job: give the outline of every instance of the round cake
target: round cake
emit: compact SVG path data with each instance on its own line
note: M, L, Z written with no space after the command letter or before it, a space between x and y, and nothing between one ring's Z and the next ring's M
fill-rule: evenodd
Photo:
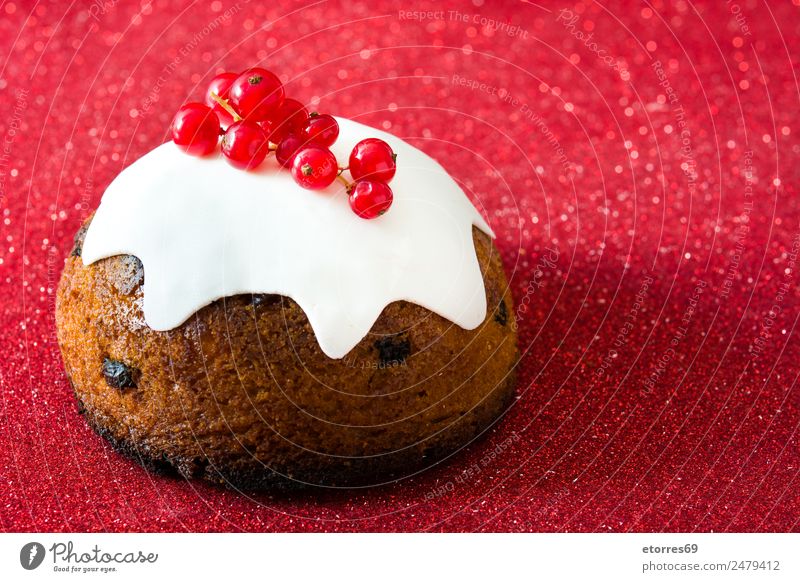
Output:
M80 228L57 291L56 325L65 367L82 412L93 428L120 450L150 468L249 489L290 485L342 487L376 485L414 474L469 444L499 418L512 399L518 355L513 305L491 229L457 183L435 160L402 139L351 120L307 113L301 104L284 97L278 78L262 68L215 78L210 104L192 103L181 107L172 125L173 140L150 151L121 172L107 187L96 213ZM302 122L280 129L299 115Z
M85 267L81 261L82 229L65 267L57 297L58 336L66 368L82 412L92 427L120 450L150 468L250 489L291 483L342 486L377 484L415 473L469 443L495 421L512 399L517 352L512 305L499 256L487 234L475 230L475 244L490 308L483 323L472 331L465 330L436 314L409 302L394 302L385 308L368 335L344 358L332 359L322 353L303 310L289 298L271 294L239 295L214 301L172 331L155 331L146 325L141 308L145 270L134 256L114 256Z

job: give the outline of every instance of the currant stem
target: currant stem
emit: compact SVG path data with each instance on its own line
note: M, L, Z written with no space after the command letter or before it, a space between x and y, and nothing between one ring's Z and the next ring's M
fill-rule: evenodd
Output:
M346 191L349 193L352 188L354 184L350 182L339 173L336 178L342 182L345 186L346 187Z
M227 112L231 115L235 122L238 122L242 120L242 117L232 108L227 100L220 97L215 93L211 91L210 95L213 100L217 103Z

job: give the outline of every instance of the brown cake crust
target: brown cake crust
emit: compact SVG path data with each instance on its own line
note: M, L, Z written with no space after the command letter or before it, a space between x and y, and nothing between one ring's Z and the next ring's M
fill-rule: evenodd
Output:
M158 333L145 324L142 308L144 270L138 258L118 255L84 267L80 256L85 224L65 265L57 293L56 324L64 363L82 412L94 429L119 449L149 468L249 489L291 484L338 486L373 485L406 476L457 450L484 431L503 411L512 397L518 356L512 303L498 253L489 237L474 228L477 255L484 277L489 308L485 322L470 332L421 307L400 301L386 307L370 332L344 359L334 360L322 353L303 310L291 299L275 295L242 295L221 299L204 308L173 330Z

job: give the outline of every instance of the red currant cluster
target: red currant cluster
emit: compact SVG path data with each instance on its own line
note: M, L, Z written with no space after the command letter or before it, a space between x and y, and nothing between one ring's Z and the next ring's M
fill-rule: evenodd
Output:
M369 219L384 214L392 204L393 194L388 184L396 172L396 155L385 141L375 138L364 139L351 150L348 167L340 167L330 148L339 136L339 127L335 118L327 114L309 113L301 102L285 96L284 87L276 75L262 68L252 68L240 74L223 73L213 78L206 92L205 103L188 103L179 109L172 123L172 136L175 143L190 154L200 156L214 152L221 138L221 151L230 164L244 170L257 168L272 150L279 164L291 170L294 180L306 189L323 189L339 178L346 186L351 207L358 216ZM347 169L355 182L350 182L341 175Z

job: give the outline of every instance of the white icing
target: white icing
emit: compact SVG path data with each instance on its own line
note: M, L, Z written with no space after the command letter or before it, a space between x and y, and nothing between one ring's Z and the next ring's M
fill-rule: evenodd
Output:
M84 265L112 255L133 254L143 262L145 273L143 310L148 326L161 332L179 326L197 310L219 298L245 293L273 293L293 298L305 312L323 352L332 358L342 358L367 334L384 308L393 301L404 300L423 306L466 329L475 329L486 316L485 290L472 239L472 225L493 236L489 227L458 185L434 159L399 138L356 122L339 118L340 136L332 151L344 165L353 146L363 138L378 137L389 143L398 156L398 170L390 185L394 193L394 204L384 216L371 220L361 219L351 211L344 188L339 181L322 191L304 190L270 156L255 172L232 168L220 154L198 159L183 152L171 142L161 145L122 171L108 187L85 237L82 253Z

